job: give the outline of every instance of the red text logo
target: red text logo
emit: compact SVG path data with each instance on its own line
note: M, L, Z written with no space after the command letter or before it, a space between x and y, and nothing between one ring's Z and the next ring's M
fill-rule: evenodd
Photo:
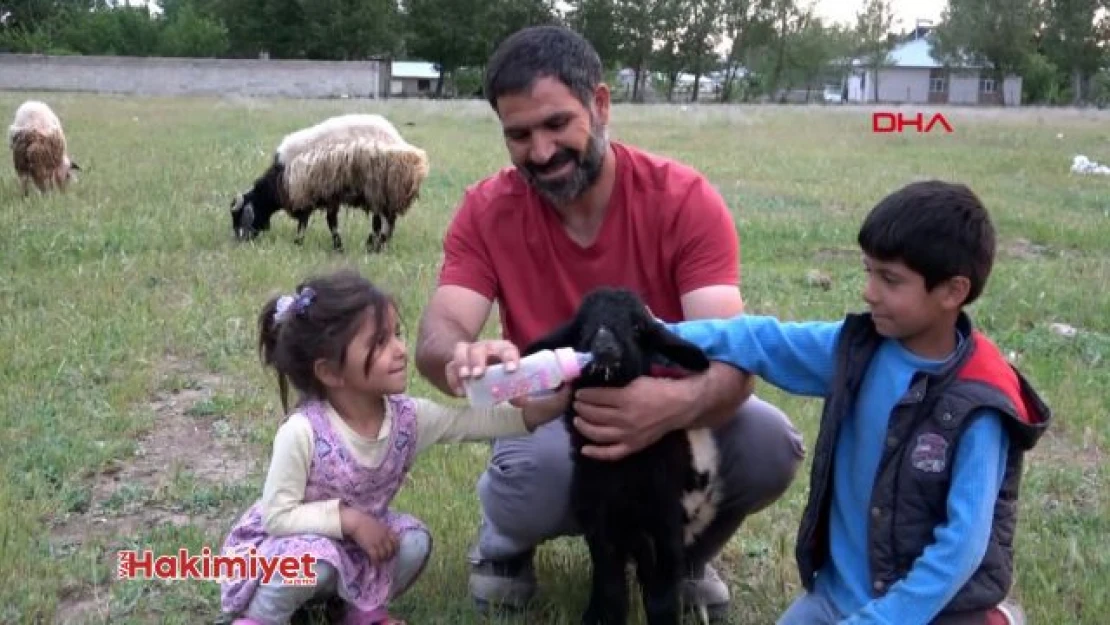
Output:
M230 555L214 555L208 547L204 547L199 555L189 555L187 549L179 549L177 554L156 556L149 550L139 552L128 550L118 552L117 579L205 580L218 582L239 579L261 579L262 583L268 583L276 574L281 576L283 583L289 585L315 585L316 579L314 567L315 557L307 553L299 557L291 556L266 556L259 554L253 547L247 552Z
M873 133L903 133L908 126L915 129L917 133L927 133L942 130L947 133L952 133L954 129L945 116L939 112L928 116L919 112L909 116L899 112L874 112L872 116L872 125Z

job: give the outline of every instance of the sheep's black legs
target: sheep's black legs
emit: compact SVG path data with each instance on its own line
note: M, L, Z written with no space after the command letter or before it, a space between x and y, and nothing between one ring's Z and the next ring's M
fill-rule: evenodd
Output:
M392 215L384 217L378 213L374 213L372 220L372 231L366 242L367 250L372 253L378 253L383 249L385 244L389 241L393 233L396 217Z
M678 625L681 621L681 598L680 593L681 575L683 570L682 517L681 509L671 511L659 510L660 515L650 529L651 535L643 544L636 554L637 568L646 618L648 625Z
M338 231L338 218L339 206L329 207L326 214L327 224L332 237L333 251L342 251L342 241Z
M304 240L305 232L311 216L310 210L297 215L296 218L298 224L294 240L295 245L302 245Z

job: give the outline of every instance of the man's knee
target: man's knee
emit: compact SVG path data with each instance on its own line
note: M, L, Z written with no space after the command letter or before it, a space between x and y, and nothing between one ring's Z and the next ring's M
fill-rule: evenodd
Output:
M805 456L804 438L781 409L753 395L738 410L735 418L717 431L717 439L721 449L722 475L725 481L727 494L737 505L745 516L765 507L782 496L793 482Z
M495 445L488 467L479 480L478 493L486 518L500 532L538 540L556 531L566 515L572 468L568 441L561 419L545 425L529 436L502 440Z

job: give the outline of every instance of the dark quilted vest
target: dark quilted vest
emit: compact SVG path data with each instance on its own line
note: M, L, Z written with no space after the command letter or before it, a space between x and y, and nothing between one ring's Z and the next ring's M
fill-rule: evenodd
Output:
M979 408L990 407L1002 412L1010 443L1004 478L995 510L991 535L983 562L933 623L982 623L986 612L1005 598L1012 583L1014 531L1023 457L1044 432L1051 418L1050 411L1023 376L1006 361L993 343L972 328L970 319L962 313L957 327L966 339L949 365L937 374L916 373L907 392L894 406L871 498L868 535L872 596L879 597L908 572L915 560L933 540L933 529L946 520L946 502L954 457L960 436L970 424L968 416ZM876 332L868 314L848 315L838 343L836 376L823 410L811 473L809 498L798 534L796 556L803 585L812 592L815 573L825 564L828 556L828 518L831 500L833 449L843 419L850 414L864 374L883 338Z

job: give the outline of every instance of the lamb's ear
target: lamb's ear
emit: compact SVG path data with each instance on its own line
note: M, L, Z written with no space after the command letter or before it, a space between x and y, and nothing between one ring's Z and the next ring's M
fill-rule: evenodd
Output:
M577 320L572 318L572 320L558 327L546 335L534 341L526 347L522 356L526 356L547 349L555 349L563 347L572 347L576 344L579 330Z
M647 349L664 357L687 370L698 372L706 370L710 365L710 361L701 349L694 344L669 331L659 322L650 322L641 335L641 344Z

